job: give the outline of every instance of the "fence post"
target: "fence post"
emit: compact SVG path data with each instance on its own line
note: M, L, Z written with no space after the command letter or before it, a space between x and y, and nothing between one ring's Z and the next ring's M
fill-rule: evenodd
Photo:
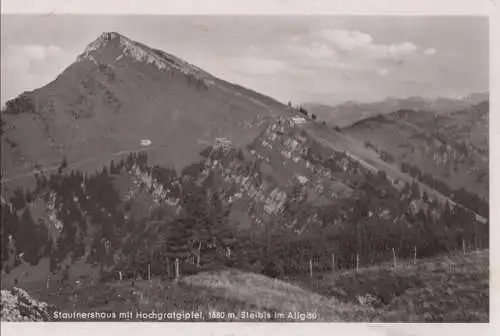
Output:
M312 259L309 260L310 278L311 277L312 279L313 275L313 270Z
M150 270L150 264L148 264L148 280L151 281L151 270L150 272L151 268Z
M466 253L465 240L463 237L462 242L462 247L463 253L465 256Z
M197 263L197 267L200 268L201 251L201 242L200 240L198 248Z
M356 257L356 272L360 271L359 270L359 254L357 254Z
M417 254L417 249L415 244L414 249L414 256L413 263L415 266L416 262Z
M179 277L179 258L176 258L175 263L175 279L177 280Z
M397 265L397 262L395 250L396 249L392 248L393 258L394 267L398 266Z

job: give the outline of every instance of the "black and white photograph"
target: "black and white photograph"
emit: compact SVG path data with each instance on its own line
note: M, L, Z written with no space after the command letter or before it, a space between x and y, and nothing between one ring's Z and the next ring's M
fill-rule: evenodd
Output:
M490 323L490 122L490 23L487 16L401 15L167 15L1 14L1 322L267 322Z

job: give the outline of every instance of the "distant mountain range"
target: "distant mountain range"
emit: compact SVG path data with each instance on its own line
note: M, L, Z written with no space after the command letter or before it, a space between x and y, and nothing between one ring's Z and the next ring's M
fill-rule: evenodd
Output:
M314 103L304 103L303 106L311 113L315 114L319 119L336 126L342 127L347 126L363 119L379 114L386 114L405 109L431 111L439 113L446 113L467 108L478 103L489 100L489 93L485 92L483 93L474 93L460 99L446 98L440 97L433 99L419 97L397 98L390 97L382 101L376 102L364 103L352 101L333 106L329 105Z
M115 32L105 32L87 46L81 55L49 84L8 101L1 115L1 280L2 289L20 285L37 293L82 293L85 304L66 299L71 311L86 305L116 311L126 303L111 287L117 283L135 296L134 283L150 277L162 284L137 287L170 289L168 294L148 296L149 303L169 302L175 309L199 311L199 301L208 302L213 311L212 292L199 297L199 287L168 281L184 277L216 285L237 280L244 289L230 304L251 302L258 295L248 291L249 278L268 280L264 275L286 280L330 276L333 270L356 269L395 260L430 257L458 249L486 249L489 241L488 146L489 104L480 93L461 100L390 99L374 104L348 103L335 107L309 105L309 112L289 107L267 96L223 80L168 53L151 48ZM359 295L385 296L349 279L361 292L340 295L350 304ZM231 268L253 273L218 272L229 281L212 281L213 272ZM393 300L394 275L382 285L392 293L385 304ZM352 126L338 129L321 121L336 124L341 120ZM139 311L148 311L148 306L138 306ZM106 287L106 295L95 289ZM50 304L55 296L46 295ZM408 305L403 297L399 305Z

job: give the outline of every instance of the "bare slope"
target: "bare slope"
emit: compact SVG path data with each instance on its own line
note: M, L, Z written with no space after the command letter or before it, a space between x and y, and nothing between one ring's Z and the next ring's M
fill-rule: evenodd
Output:
M6 110L2 114L3 127L2 146L2 177L5 181L32 172L37 168L56 167L65 155L70 163L106 160L111 154L140 149L140 141L147 138L153 142L148 149L150 160L160 164L181 167L198 159L198 152L204 147L206 142L213 143L215 137L230 137L235 145L246 144L258 134L260 125L268 118L282 114L286 108L278 102L249 90L218 79L196 67L168 54L148 47L115 33L105 33L87 47L77 60L52 82L42 88L26 93L7 103Z

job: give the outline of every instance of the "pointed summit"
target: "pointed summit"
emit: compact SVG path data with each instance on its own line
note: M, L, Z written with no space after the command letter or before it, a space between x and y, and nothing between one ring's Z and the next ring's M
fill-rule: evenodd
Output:
M64 154L72 163L95 156L102 157L137 147L143 139L148 139L162 151L157 154L159 164L189 165L198 159L202 141L212 141L216 137L241 138L241 143L256 136L260 121L281 113L282 105L273 99L240 86L224 81L177 57L129 38L117 32L104 32L83 48L79 58L67 67L51 82L19 99L16 104L9 104L10 118L1 120L8 125L24 125L12 130L2 127L2 148L10 147L10 155L2 150L2 174L18 174L30 171L32 163L43 167L59 161ZM16 111L31 112L41 116L22 123L16 119ZM22 142L23 134L36 133L29 141ZM6 136L19 146L11 146L5 140Z
M78 61L89 60L96 64L102 63L99 61L102 55L106 55L104 60L106 64L110 62L109 56L113 56L114 60L117 61L126 56L132 57L136 61L145 62L155 65L158 69L162 70L167 68L149 48L145 46L139 46L139 44L116 32L104 32L95 40L87 45L83 53L78 56Z
M88 44L83 53L79 55L78 60L80 60L87 57L93 52L98 50L106 46L113 40L119 38L121 39L122 35L119 34L115 32L103 32L97 39L92 42Z
M197 78L203 78L208 85L212 82L209 78L214 77L197 67L177 57L162 51L154 49L143 44L132 40L125 36L116 32L103 32L97 39L87 45L83 53L78 56L77 61L83 61L87 60L97 65L103 63L107 64L117 62L126 57L134 62L144 63L156 67L158 71L167 72L176 69L187 75L193 75Z

